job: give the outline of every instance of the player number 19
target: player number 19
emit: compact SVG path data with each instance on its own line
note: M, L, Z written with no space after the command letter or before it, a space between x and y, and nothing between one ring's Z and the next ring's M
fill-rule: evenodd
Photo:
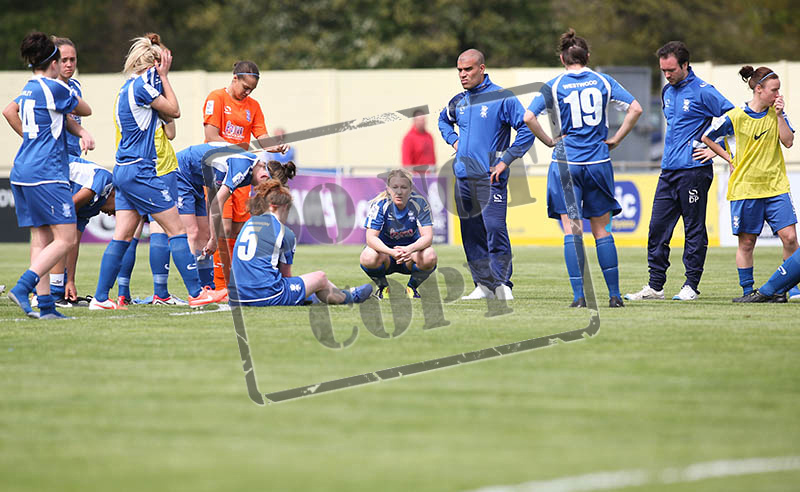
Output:
M590 87L579 91L571 91L563 101L570 105L572 125L575 128L580 128L585 124L588 126L597 126L602 120L602 94L598 88Z

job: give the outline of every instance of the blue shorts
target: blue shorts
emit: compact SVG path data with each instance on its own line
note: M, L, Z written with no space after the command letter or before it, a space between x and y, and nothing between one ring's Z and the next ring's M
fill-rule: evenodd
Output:
M178 195L177 186L177 176L178 172L177 167L176 169L160 177L169 190L172 197L176 199L175 203L177 206L177 199ZM155 222L155 219L149 214L146 218L147 223Z
M77 228L81 233L84 232L90 220L90 218L78 218L77 221Z
M184 215L207 216L206 200L203 186L197 186L188 181L182 175L177 177L177 188L178 196L177 205L180 214Z
M579 216L583 218L600 217L610 212L612 216L620 214L622 210L614 195L614 178L612 165L610 161L605 163L584 165L569 165L569 170L572 177L573 188ZM567 207L561 182L558 162L552 162L548 171L547 190L548 217L560 220L562 214L567 214Z
M250 292L244 293L240 290L238 290L240 298L238 302L231 298L229 302L230 305L255 306L259 307L270 306L289 306L302 305L306 299L305 285L301 277L281 277L281 289L278 293L261 295L256 292Z
M13 184L11 186L15 202L15 209L19 227L38 227L50 225L76 223L76 213L73 202L71 189L68 183L48 183L28 186Z
M408 270L407 266L403 262L402 264L398 264L395 259L390 257L390 264L386 271L386 276L393 273L397 273L409 275L413 272Z
M780 195L766 198L735 200L730 202L731 225L733 234L745 233L759 235L762 230L764 222L768 223L774 235L779 230L797 223L796 213L789 192Z
M153 166L141 167L137 164L123 165L116 164L113 174L113 181L116 194L115 210L135 210L141 215L160 213L175 206L174 192L170 190L169 186L162 177L157 177Z

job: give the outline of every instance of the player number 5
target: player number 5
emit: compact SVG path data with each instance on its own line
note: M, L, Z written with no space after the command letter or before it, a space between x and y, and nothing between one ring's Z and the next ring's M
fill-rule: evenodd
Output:
M248 225L241 231L240 243L237 249L237 255L240 260L245 261L249 261L255 256L258 240L252 225Z

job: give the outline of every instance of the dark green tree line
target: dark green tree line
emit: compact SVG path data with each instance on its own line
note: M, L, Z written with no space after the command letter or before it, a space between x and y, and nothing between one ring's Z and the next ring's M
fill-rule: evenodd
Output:
M159 32L167 45L175 52L175 69L228 70L237 59L254 59L263 69L360 68L424 68L453 66L459 51L473 46L486 52L489 67L556 66L555 47L559 33L572 26L592 44L592 65L654 65L654 51L667 40L682 39L691 47L693 59L727 63L756 60L799 59L795 48L800 40L800 15L792 0L763 0L756 4L743 0L730 0L722 6L686 0L500 0L493 2L473 0L310 0L305 2L236 0L116 0L74 0L69 2L0 0L0 70L25 69L19 57L19 43L26 33L35 29L72 38L79 47L80 68L83 73L120 71L131 38L149 31Z

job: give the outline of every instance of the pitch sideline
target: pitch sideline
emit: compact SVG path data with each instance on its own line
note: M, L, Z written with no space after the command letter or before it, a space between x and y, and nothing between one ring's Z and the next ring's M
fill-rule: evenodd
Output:
M657 471L637 469L593 473L540 481L534 481L513 485L494 485L472 490L472 492L587 492L609 490L648 485L676 484L718 478L765 473L800 470L800 455L768 458L754 458L735 460L722 460L696 463L680 468L668 468Z

